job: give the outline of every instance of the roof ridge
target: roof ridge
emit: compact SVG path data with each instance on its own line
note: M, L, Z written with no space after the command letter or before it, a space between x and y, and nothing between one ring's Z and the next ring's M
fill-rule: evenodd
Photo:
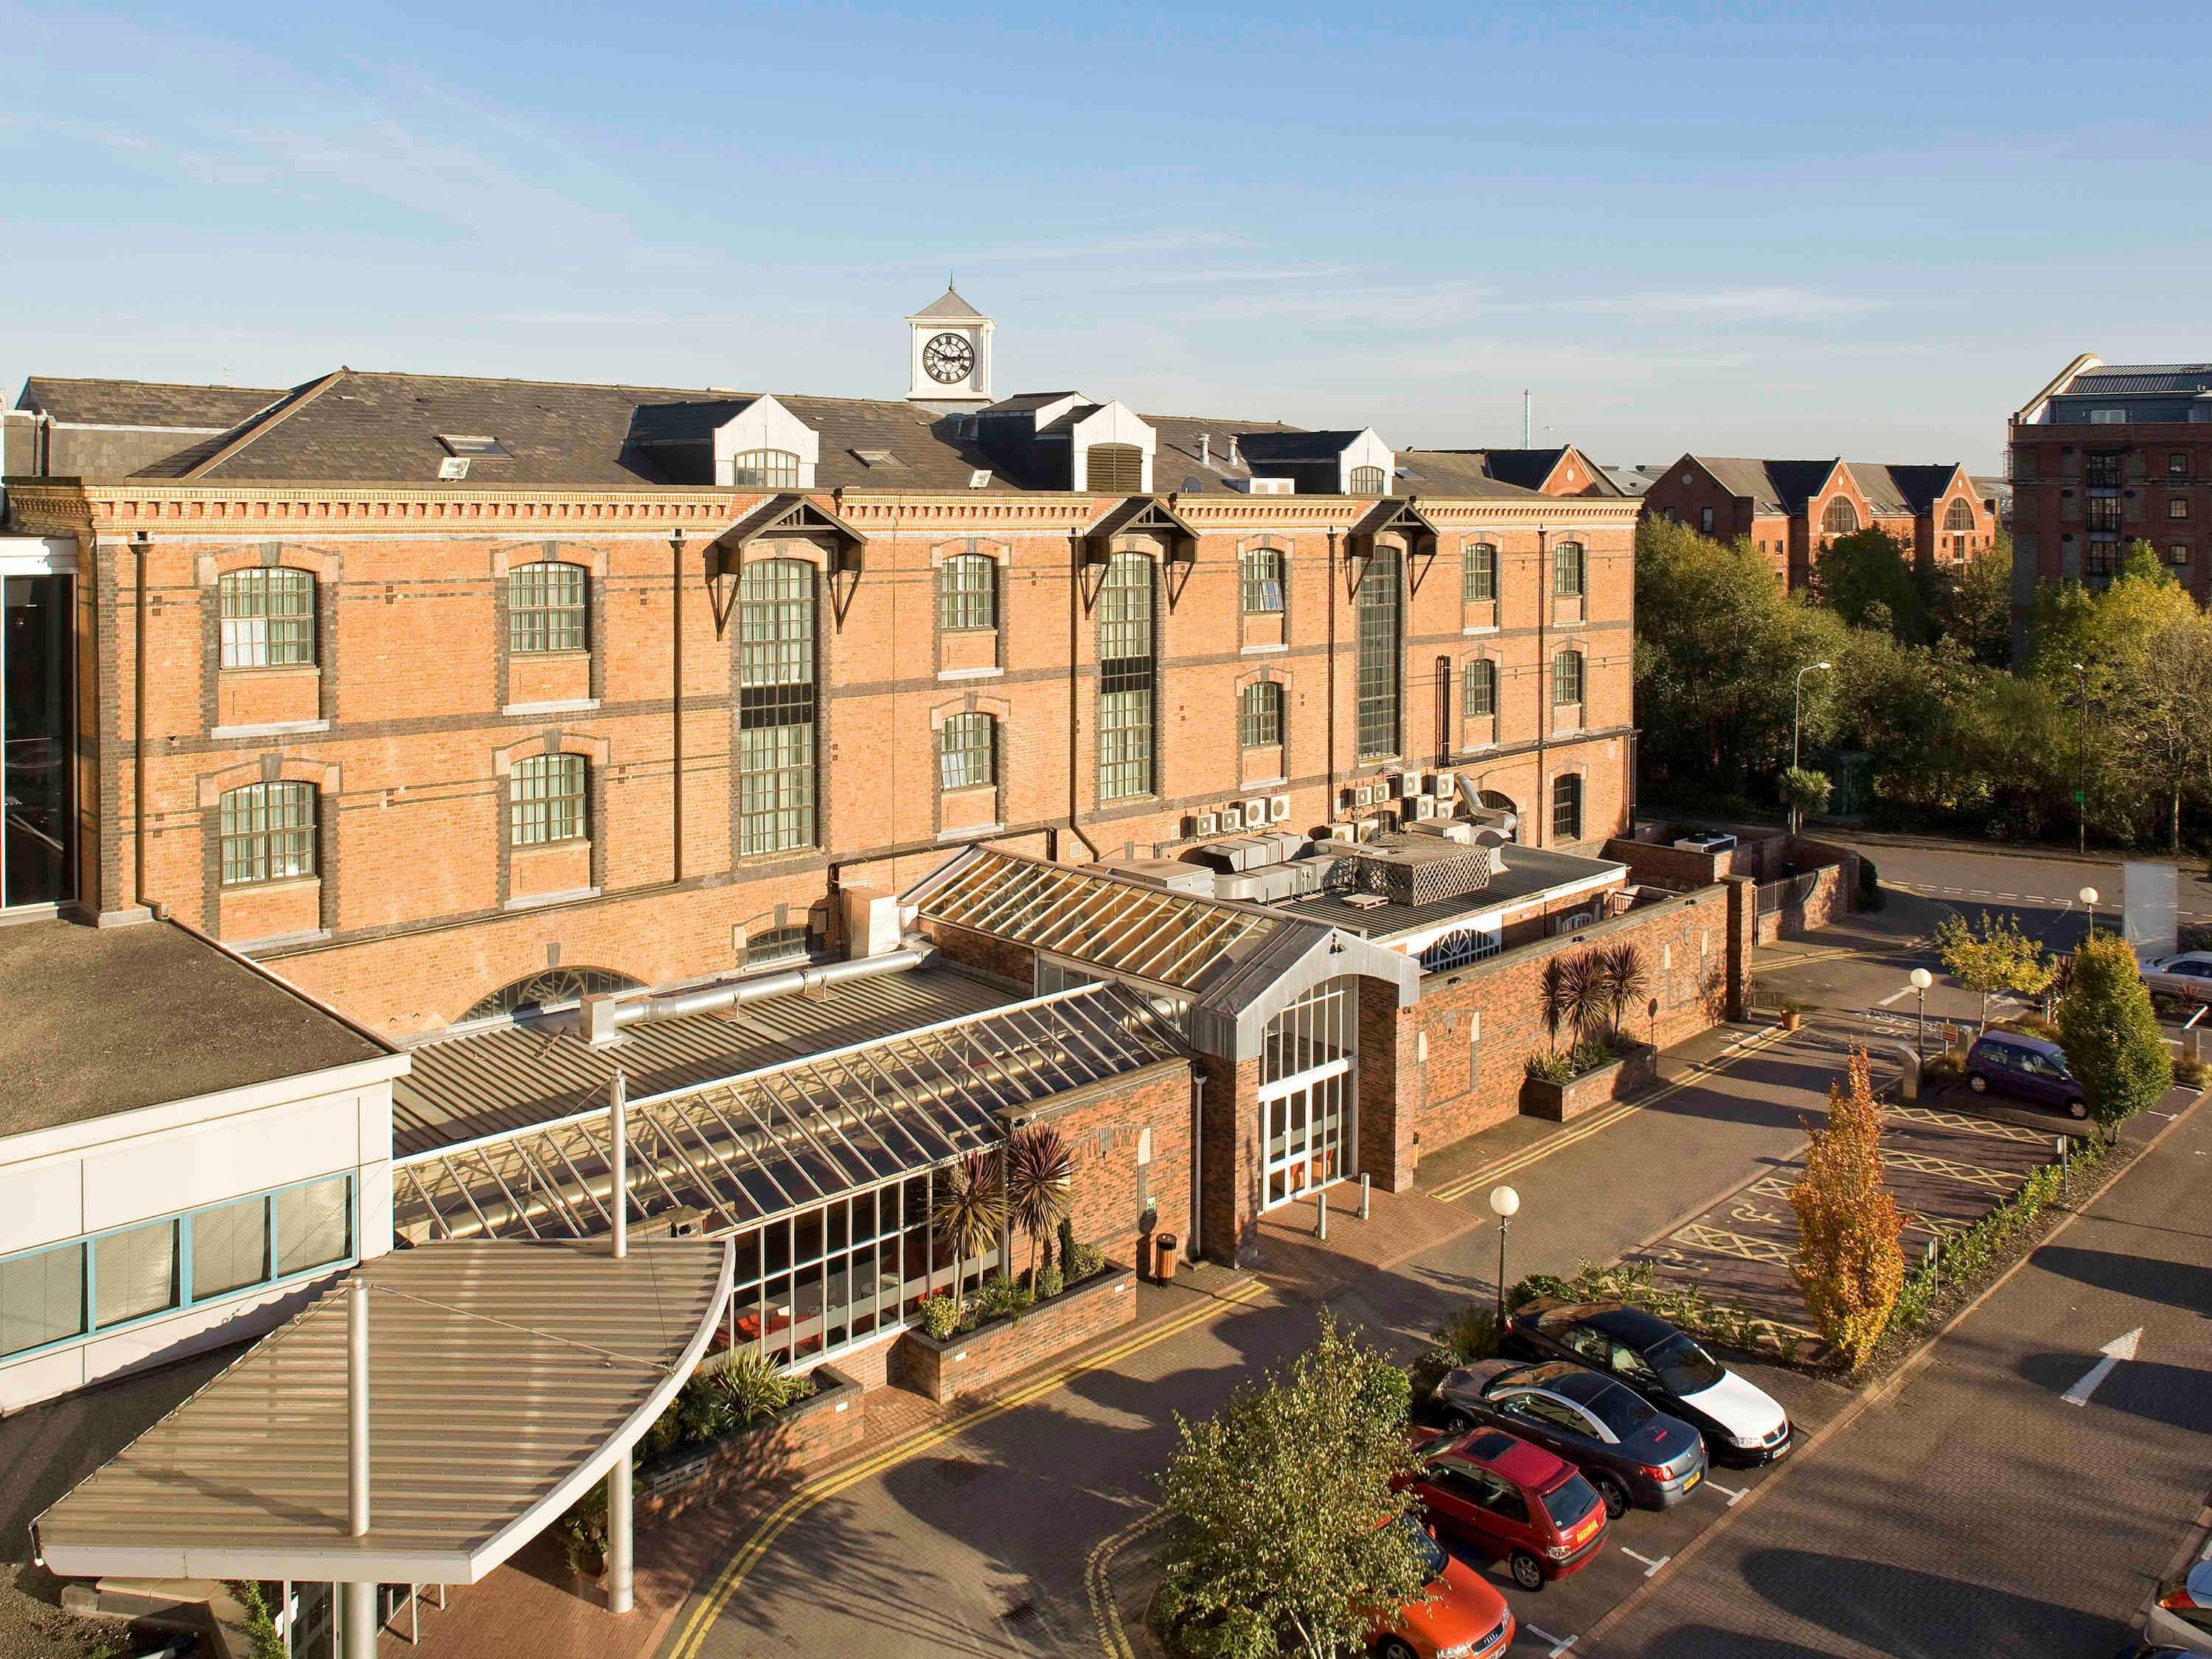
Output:
M185 471L180 482L200 482L212 467L228 459L299 410L317 398L342 376L353 373L343 365L303 388L296 388L276 404L250 416L240 426L239 435Z

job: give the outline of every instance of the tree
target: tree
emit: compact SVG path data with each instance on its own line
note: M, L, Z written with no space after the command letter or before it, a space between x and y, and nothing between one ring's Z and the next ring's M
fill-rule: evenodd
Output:
M1940 636L1957 641L1978 664L1993 668L2006 668L2011 659L2012 555L2008 539L2000 532L1997 544L1942 574L1937 582L1932 622Z
M1975 925L1955 915L1946 916L1936 929L1935 942L1944 969L1981 999L1979 1024L1987 1029L1990 996L2008 992L2031 997L2041 995L2056 971L2056 963L2038 942L2028 939L2021 930L2015 916L1996 916L1984 909Z
M1816 815L1825 810L1831 796L1832 785L1826 772L1795 765L1784 770L1780 778L1780 790L1784 802L1790 810L1793 830L1802 817Z
M1237 1389L1215 1417L1195 1424L1176 1416L1179 1445L1161 1479L1170 1522L1160 1606L1185 1650L1203 1659L1270 1659L1289 1649L1316 1659L1364 1647L1376 1615L1390 1616L1422 1597L1428 1578L1424 1540L1396 1520L1412 1513L1413 1496L1393 1486L1419 1469L1407 1443L1407 1388L1404 1370L1322 1313L1317 1342L1284 1371Z
M1930 592L1911 554L1893 536L1877 527L1869 527L1826 543L1818 554L1813 574L1814 596L1850 626L1880 627L1906 643L1923 643L1930 637Z
M1883 1186L1880 1146L1884 1113L1874 1097L1865 1049L1852 1049L1844 1080L1832 1085L1826 1125L1810 1131L1802 1173L1789 1192L1801 1237L1792 1269L1809 1310L1824 1336L1850 1366L1863 1364L1883 1333L1904 1280L1904 1260L1899 1241L1901 1222L1894 1198Z
M2148 793L2165 800L2167 850L2179 854L2184 794L2212 779L2212 625L2198 615L2166 621L2131 652L2111 665L2106 680L2112 702L2108 718L2124 736L2122 771Z
M956 1272L953 1293L955 1302L963 1300L965 1262L987 1252L997 1241L1006 1212L994 1158L981 1152L969 1152L939 1172L933 1220L939 1238L953 1254Z
M2171 1060L2133 953L2123 937L2107 933L2087 939L2073 956L2067 988L2057 1007L2058 1039L2074 1078L2081 1084L2087 1109L2109 1140L2116 1139L2119 1123L2156 1103L2173 1081Z
M1039 1243L1069 1213L1072 1199L1072 1158L1064 1140L1051 1125L1037 1123L1012 1136L1007 1148L1006 1204L1012 1222L1027 1234L1031 1246L1031 1272L1035 1272Z
M1643 999L1650 984L1648 966L1642 950L1632 940L1619 940L1596 950L1596 974L1605 1002L1611 1031L1618 1038L1631 1011Z

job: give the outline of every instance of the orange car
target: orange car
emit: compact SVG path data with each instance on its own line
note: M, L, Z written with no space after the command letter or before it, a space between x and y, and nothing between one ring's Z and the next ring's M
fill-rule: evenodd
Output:
M1382 1659L1490 1659L1504 1654L1513 1640L1516 1624L1502 1595L1469 1566L1448 1553L1425 1528L1409 1516L1392 1523L1411 1530L1425 1554L1430 1576L1424 1601L1413 1601L1395 1618L1376 1621L1370 1643Z

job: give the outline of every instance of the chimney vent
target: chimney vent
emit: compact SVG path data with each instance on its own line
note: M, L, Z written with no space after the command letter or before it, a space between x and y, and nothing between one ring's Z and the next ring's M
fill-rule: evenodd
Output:
M1240 443L1237 435L1232 434L1228 440L1227 465L1232 467L1242 467L1245 465L1241 453Z
M1210 434L1200 433L1198 437L1198 457L1202 466L1211 465L1210 453Z

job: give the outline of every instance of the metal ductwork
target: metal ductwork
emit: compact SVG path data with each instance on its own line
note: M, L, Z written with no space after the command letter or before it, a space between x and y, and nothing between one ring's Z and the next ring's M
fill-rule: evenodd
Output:
M605 993L584 998L579 1011L580 1034L595 1047L614 1040L622 1028L640 1023L674 1019L808 992L819 992L838 985L924 968L938 955L933 946L909 946L878 956L710 985L657 997L623 1000Z

